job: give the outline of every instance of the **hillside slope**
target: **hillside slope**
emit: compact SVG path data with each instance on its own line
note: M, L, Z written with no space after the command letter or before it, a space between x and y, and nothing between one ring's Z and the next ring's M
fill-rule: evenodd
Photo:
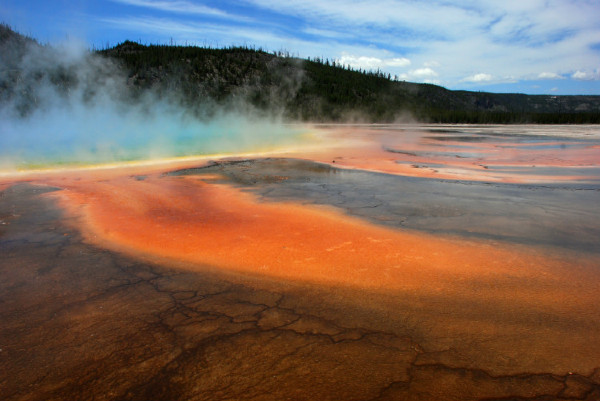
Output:
M343 121L394 122L409 116L423 122L470 123L600 123L600 96L562 96L488 93L449 90L439 86L398 81L379 71L373 72L357 71L326 60L308 60L296 58L280 52L268 53L260 49L235 47L219 49L188 46L144 45L129 41L110 48L90 53L85 63L85 73L81 73L74 64L46 63L53 48L40 45L2 25L0 29L0 102L18 101L21 113L26 114L30 108L43 102L35 87L41 82L53 84L57 93L72 93L75 87L85 86L86 101L95 94L94 86L119 81L120 90L114 96L125 102L141 101L148 92L178 103L196 115L206 115L225 106L281 115L290 120L325 122ZM31 63L31 47L36 49L37 62Z

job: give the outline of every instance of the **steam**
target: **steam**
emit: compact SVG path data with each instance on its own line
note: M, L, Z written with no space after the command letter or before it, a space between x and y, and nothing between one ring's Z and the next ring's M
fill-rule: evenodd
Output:
M162 93L136 90L127 85L127 77L121 69L110 60L87 51L82 44L71 42L61 44L55 47L43 46L31 41L24 44L5 41L0 48L0 170L37 168L69 164L91 164L220 153L255 151L292 142L300 134L299 129L285 125L277 115L259 115L242 102L231 102L224 106L217 106L208 102L191 108L183 106L176 93Z

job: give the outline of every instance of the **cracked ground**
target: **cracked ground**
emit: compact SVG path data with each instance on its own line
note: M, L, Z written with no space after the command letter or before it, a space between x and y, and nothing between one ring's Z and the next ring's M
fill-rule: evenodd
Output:
M96 245L77 230L77 219L64 213L50 194L62 192L61 188L22 183L6 186L0 194L0 395L3 400L544 400L600 400L600 319L597 309L574 301L555 308L513 301L512 281L499 277L495 283L470 281L459 287L481 298L415 291L391 291L295 281L219 269L209 265L184 270L159 258L140 259ZM597 243L597 217L593 212L598 190L506 186L493 189L481 183L458 203L441 197L415 202L416 193L423 190L418 180L398 180L383 175L331 172L329 167L299 161L263 160L213 164L205 168L176 171L156 179L171 180L183 175L218 174L220 180L239 187L267 202L286 200L334 206L351 215L382 225L542 245L564 244L565 252L592 252ZM585 294L598 285L546 281L527 283L532 291L551 293L562 286ZM512 211L523 228L488 229ZM575 193L587 208L567 212L557 206ZM576 220L591 236L578 238L564 226ZM428 190L456 199L447 185L440 182ZM539 216L551 214L559 229L551 231ZM503 302L486 298L485 293L504 290ZM465 222L474 218L478 221L468 233ZM406 198L393 197L400 187L407 193ZM358 184L371 186L357 194ZM459 192L471 182L453 186ZM598 291L589 302L598 305Z

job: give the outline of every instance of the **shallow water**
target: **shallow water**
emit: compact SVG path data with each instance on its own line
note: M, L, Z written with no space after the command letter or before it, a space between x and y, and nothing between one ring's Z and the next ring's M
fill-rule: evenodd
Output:
M205 175L221 174L223 183L232 183L269 201L289 201L334 206L353 216L361 217L373 223L396 228L405 228L439 234L455 234L463 236L489 238L525 244L547 245L600 253L600 217L597 204L600 185L584 184L565 184L551 185L490 183L475 181L434 180L353 170L347 170L303 160L270 158L266 159L218 163L199 169L188 169L171 172L169 176L189 175L201 178ZM274 177L286 177L279 180Z
M328 399L337 400L408 399L419 400L600 399L600 185L597 130L593 127L360 126L320 128L315 135L316 146L256 158L187 162L176 167L160 166L39 174L0 182L0 368L0 384L7 400L96 399ZM588 174L562 173L571 169L587 169ZM543 144L576 143L565 148Z
M345 166L403 175L447 179L493 182L550 184L569 183L598 184L600 173L598 162L600 158L600 130L594 126L415 126L339 127L329 132L325 137L336 139L321 150L311 153L311 159ZM503 169L519 169L517 175Z

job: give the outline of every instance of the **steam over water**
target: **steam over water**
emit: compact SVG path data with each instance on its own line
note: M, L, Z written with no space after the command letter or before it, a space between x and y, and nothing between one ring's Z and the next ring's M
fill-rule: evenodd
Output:
M128 87L126 72L110 60L96 55L77 45L67 44L51 47L30 43L25 46L12 47L7 43L0 48L0 139L0 171L46 167L68 164L79 165L221 153L255 151L287 143L299 133L298 129L283 125L275 114L258 116L249 106L240 101L216 105L208 102L201 104L183 104L175 90L167 93L145 90L143 94Z
M142 160L208 154L254 151L291 142L300 132L298 128L294 128L269 120L260 120L245 116L223 113L208 121L201 121L190 117L168 105L156 105L151 113L135 109L120 112L111 104L89 108L82 105L36 113L27 119L3 119L0 126L0 170L46 167L68 164L97 164L121 161Z

